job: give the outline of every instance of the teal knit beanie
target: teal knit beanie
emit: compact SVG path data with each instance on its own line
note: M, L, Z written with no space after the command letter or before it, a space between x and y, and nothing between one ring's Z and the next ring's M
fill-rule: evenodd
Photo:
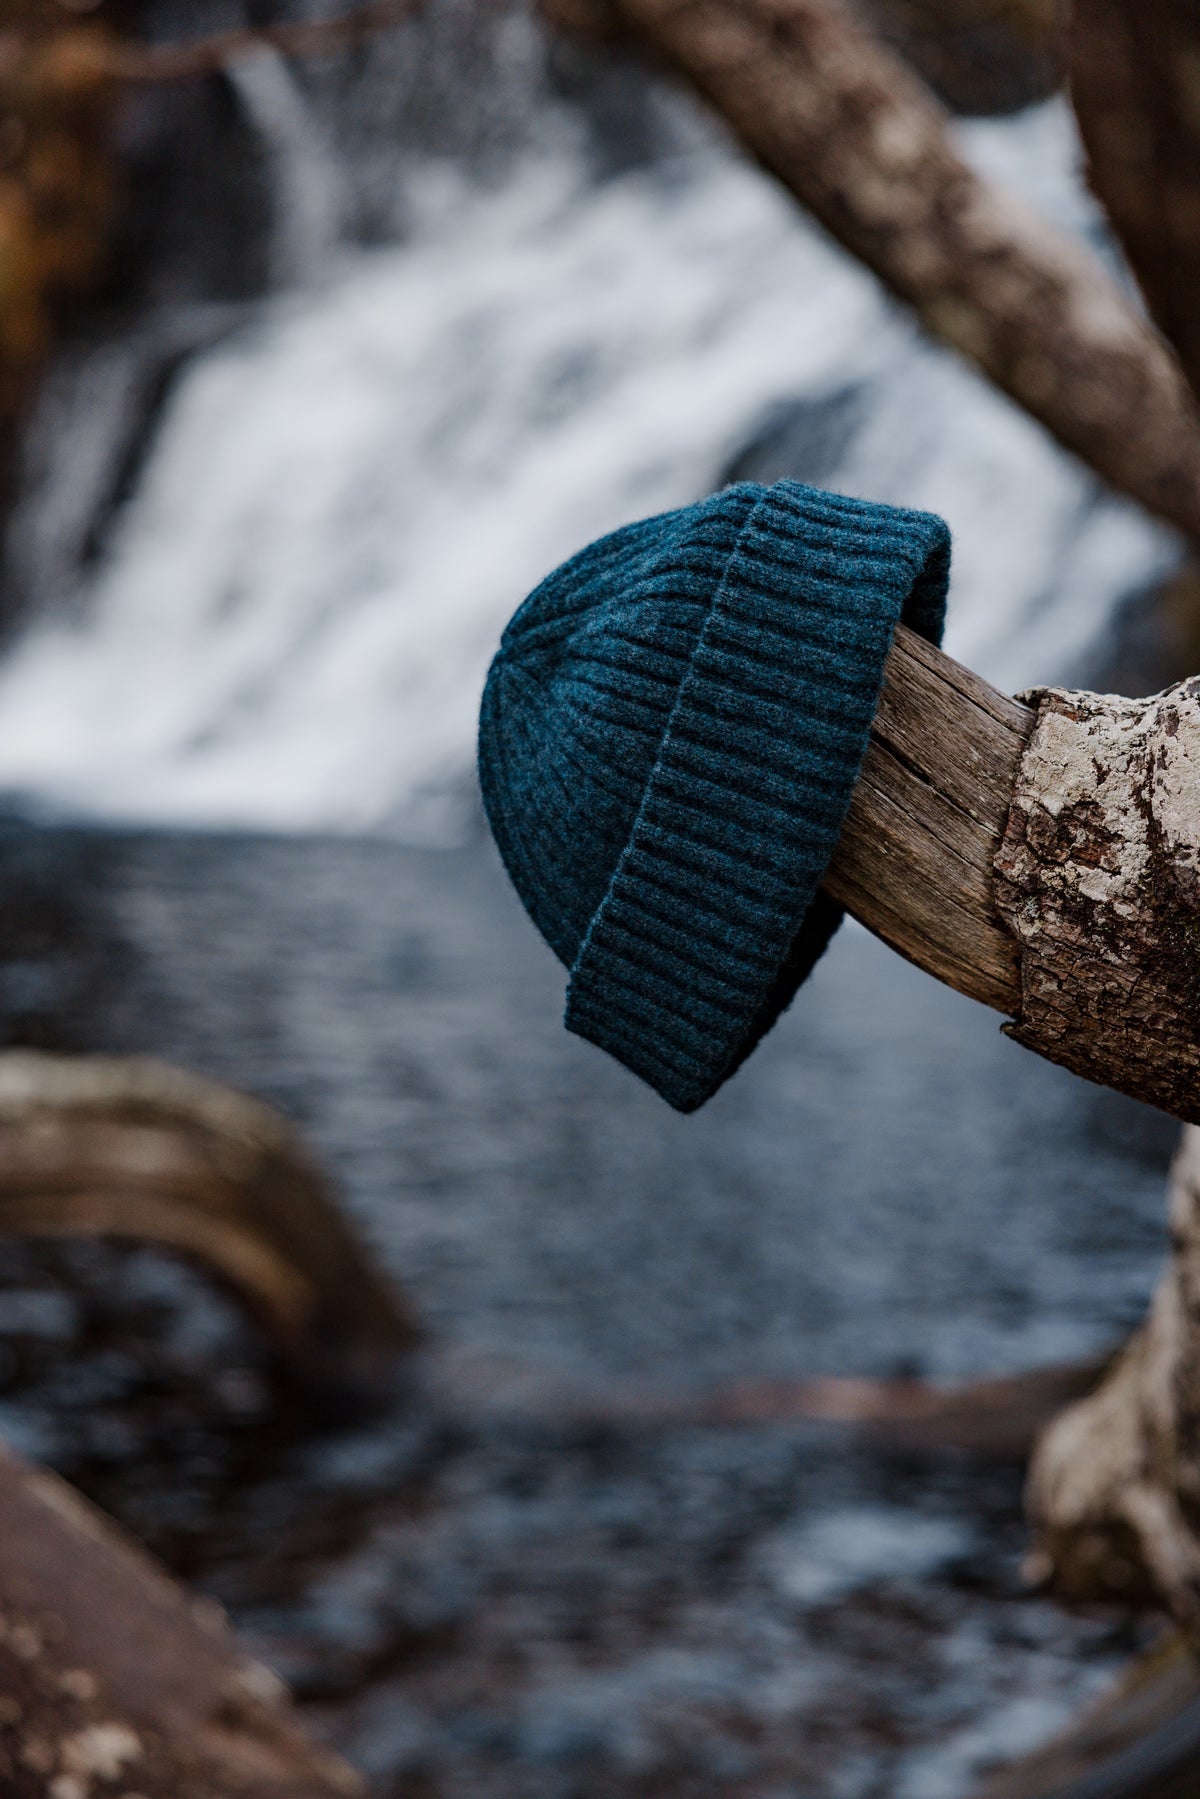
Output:
M591 545L550 575L520 607L505 632L485 685L480 724L479 775L489 823L516 892L569 972L566 1026L608 1050L684 1113L699 1107L737 1068L791 1000L840 922L840 911L818 888L835 848L865 753L894 628L900 619L934 642L941 638L949 563L949 532L938 517L833 495L787 481L768 487L740 484L695 505L628 526Z

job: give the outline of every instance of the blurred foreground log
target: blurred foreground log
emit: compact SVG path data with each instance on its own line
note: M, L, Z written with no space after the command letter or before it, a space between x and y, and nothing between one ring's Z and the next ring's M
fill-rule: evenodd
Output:
M954 148L945 112L905 65L833 0L542 0L549 14L563 23L626 31L647 44L706 97L745 145L831 233L918 314L931 333L963 354L1110 484L1200 540L1200 415L1170 351L1087 250L1048 225L1016 198L972 172Z
M277 1678L241 1654L216 1605L188 1597L113 1525L62 1481L0 1449L0 1788L8 1799L98 1799L99 1792L135 1799L341 1799L364 1790L353 1770L304 1736Z
M0 1235L101 1235L157 1243L193 1258L228 1285L262 1322L285 1360L305 1378L328 1386L376 1375L418 1336L414 1322L375 1271L339 1212L336 1198L289 1125L269 1108L234 1090L151 1061L9 1052L0 1056Z

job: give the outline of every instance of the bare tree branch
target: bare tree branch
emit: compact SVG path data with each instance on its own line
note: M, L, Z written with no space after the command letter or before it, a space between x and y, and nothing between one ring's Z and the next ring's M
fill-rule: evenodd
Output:
M1035 716L901 626L887 664L885 686L873 725L869 751L824 888L892 947L952 987L999 1010L1016 1015L1021 1002L1018 948L996 911L993 893L993 863L1002 841L1022 754Z
M573 24L587 18L623 28L648 45L709 100L746 146L824 226L918 314L932 333L962 353L1109 483L1200 540L1200 419L1194 399L1163 343L1085 248L1055 231L1017 200L970 170L953 146L946 115L909 69L833 0L609 0L598 15L595 0L543 0L551 14Z
M1035 713L1003 696L901 627L891 655L867 759L824 887L884 940L943 981L1013 1017L1008 1033L1049 1059L1191 1122L1200 1122L1200 786L1200 677L1142 702L1052 688L1039 691Z

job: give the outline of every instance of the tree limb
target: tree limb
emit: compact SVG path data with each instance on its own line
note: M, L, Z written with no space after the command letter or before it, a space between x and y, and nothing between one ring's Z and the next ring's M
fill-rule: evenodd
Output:
M869 751L825 885L826 890L895 950L962 993L1009 1014L1020 1010L1018 948L997 913L993 897L993 862L1002 840L1021 757L1034 723L1034 714L901 626L886 666L885 686L873 725Z
M1031 1465L1027 1502L1045 1575L1060 1594L1071 1599L1162 1603L1195 1643L1200 1637L1200 1542L1194 1529L1200 1490L1200 1130L1190 1125L1184 1132L1172 1168L1169 1192L1171 1252L1147 1318L1095 1393L1064 1411L1047 1429Z
M1039 691L1036 713L1004 696L901 627L893 647L868 754L824 887L884 940L936 977L1011 1016L1010 1035L1053 1061L1192 1122L1200 1121L1200 677L1142 702L1051 688Z
M569 24L598 19L645 42L707 99L745 145L831 233L916 312L930 331L964 355L1111 485L1200 540L1200 415L1178 368L1160 339L1085 248L1057 232L1011 195L971 171L953 147L946 114L910 70L833 0L605 0L542 0L551 15Z

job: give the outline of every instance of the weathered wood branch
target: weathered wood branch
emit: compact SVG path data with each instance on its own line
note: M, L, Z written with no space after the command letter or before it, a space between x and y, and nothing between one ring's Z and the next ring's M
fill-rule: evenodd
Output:
M825 885L828 892L901 953L958 990L1011 1015L1008 1033L1053 1061L1193 1122L1200 1121L1200 678L1141 702L1052 688L1039 691L1036 712L1007 698L902 628L891 654L865 766Z
M993 898L993 863L1002 841L1021 757L1033 728L1034 714L901 626L890 655L867 758L825 886L829 893L893 948L952 987L1005 1013L1018 1013L1021 993L1017 946L998 915Z
M187 1596L105 1517L60 1480L0 1449L0 1788L8 1799L84 1799L100 1793L144 1799L344 1799L365 1790L350 1767L306 1738L276 1677L241 1654L216 1605Z
M399 1297L380 1279L341 1215L335 1196L290 1126L278 1114L248 1096L168 1065L144 1060L9 1052L0 1056L0 1235L94 1235L153 1242L187 1255L226 1283L267 1329L286 1362L308 1378L329 1383L376 1374L418 1334Z
M1056 231L1015 198L970 170L955 148L944 111L906 66L833 0L542 0L550 15L571 24L598 20L642 40L707 99L745 145L832 234L917 313L931 332L963 354L1110 484L1200 540L1200 415L1171 353L1085 248Z

